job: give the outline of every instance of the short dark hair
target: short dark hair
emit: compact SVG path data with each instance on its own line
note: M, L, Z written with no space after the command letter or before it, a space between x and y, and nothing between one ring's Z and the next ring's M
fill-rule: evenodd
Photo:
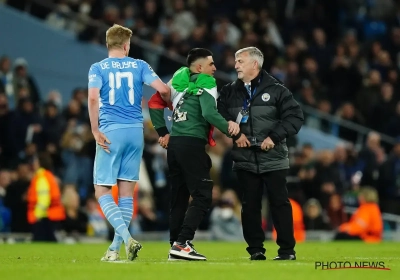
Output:
M210 50L202 48L195 48L191 50L190 50L188 54L186 62L187 62L187 66L190 67L193 62L201 58L205 58L209 56L212 56L213 54Z

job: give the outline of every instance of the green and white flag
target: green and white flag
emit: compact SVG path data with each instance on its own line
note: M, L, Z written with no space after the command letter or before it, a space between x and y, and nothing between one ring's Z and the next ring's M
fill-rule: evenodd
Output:
M214 97L215 101L218 97L218 93L215 78L210 75L201 73L197 75L197 79L193 82L190 81L190 71L188 67L182 67L175 72L171 80L168 84L171 89L171 97L173 104L173 108L175 108L178 102L185 93L196 95L201 95L204 89L205 90Z

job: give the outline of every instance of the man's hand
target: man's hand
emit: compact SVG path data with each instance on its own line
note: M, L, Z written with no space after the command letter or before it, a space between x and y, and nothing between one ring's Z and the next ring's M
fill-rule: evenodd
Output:
M161 144L159 145L166 149L168 146L170 135L171 134L167 134L163 137L159 137L158 143Z
M228 128L228 132L229 132L231 136L233 136L237 135L240 131L240 129L239 124L236 123L232 121L229 121L228 124L229 124Z
M274 148L275 144L273 142L270 137L268 137L262 142L261 147L261 149L267 151L273 148Z
M244 134L242 134L239 139L238 139L234 142L236 143L238 147L250 147L250 143L247 138Z
M107 153L111 153L110 152L109 148L106 143L111 144L111 143L104 134L99 131L92 131L93 134L97 144L103 148Z

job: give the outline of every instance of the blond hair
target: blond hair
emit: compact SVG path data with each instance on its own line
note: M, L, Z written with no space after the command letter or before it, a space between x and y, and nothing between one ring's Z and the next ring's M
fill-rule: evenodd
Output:
M115 24L107 30L106 35L106 44L108 49L117 48L121 48L123 45L129 41L132 35L132 31L130 29L117 24Z
M249 56L254 60L257 61L258 67L260 69L261 69L264 61L264 56L263 54L258 48L254 47L247 47L245 48L240 49L235 53L235 57L236 57L240 54L246 52L248 52Z
M379 198L378 193L376 189L368 186L360 188L359 196L360 195L363 197L366 203L377 203L379 202Z

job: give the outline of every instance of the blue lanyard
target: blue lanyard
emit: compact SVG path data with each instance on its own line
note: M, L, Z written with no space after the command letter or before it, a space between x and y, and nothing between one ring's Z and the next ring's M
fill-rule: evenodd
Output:
M250 106L250 103L253 98L255 93L257 89L257 85L251 92L251 95L249 99L245 98L243 104L243 110L247 110ZM260 83L261 79L261 77L258 82L258 84Z

